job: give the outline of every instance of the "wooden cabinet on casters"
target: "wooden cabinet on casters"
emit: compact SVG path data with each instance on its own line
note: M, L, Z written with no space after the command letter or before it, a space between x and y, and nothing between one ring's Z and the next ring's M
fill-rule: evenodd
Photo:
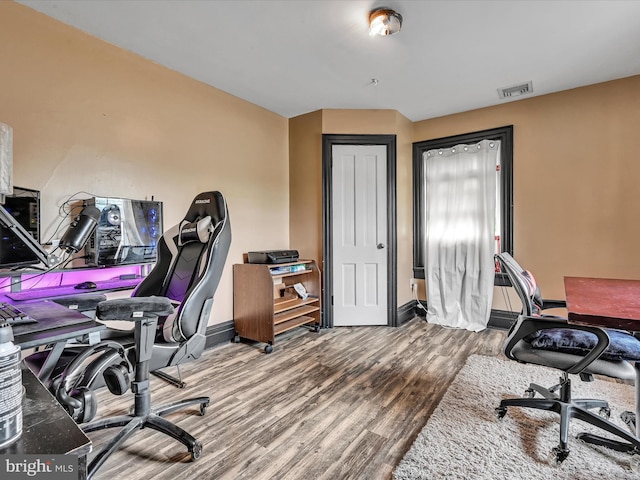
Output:
M270 354L273 349L276 335L303 325L311 327L316 333L321 325L320 273L314 260L300 260L296 262L279 264L237 264L233 265L235 342L239 342L241 338L267 343L263 351ZM294 285L299 283L305 287L308 296L304 299L294 290Z

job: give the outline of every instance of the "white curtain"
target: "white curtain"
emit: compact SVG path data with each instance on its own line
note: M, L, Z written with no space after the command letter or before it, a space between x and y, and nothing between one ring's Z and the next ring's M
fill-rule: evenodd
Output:
M496 166L498 162L500 141L483 140L479 143L470 145L458 145L452 148L431 150L423 154L425 189L425 240L425 277L427 293L427 319L430 323L476 331L486 328L490 314L493 296L497 177Z

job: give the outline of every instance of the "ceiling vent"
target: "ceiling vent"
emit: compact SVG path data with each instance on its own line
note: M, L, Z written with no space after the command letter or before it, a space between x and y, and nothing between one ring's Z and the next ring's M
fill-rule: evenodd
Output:
M500 88L498 90L499 96L501 99L506 98L516 97L529 94L533 92L532 82L530 80L529 82L508 87Z

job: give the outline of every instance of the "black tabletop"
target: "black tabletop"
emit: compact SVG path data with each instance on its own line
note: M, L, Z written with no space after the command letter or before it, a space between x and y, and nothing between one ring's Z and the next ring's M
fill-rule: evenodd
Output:
M12 444L0 450L0 455L5 454L64 454L87 455L91 450L92 446L91 442L81 429L36 377L23 363L22 372L22 379L26 392L22 405L23 413L23 430L21 436Z

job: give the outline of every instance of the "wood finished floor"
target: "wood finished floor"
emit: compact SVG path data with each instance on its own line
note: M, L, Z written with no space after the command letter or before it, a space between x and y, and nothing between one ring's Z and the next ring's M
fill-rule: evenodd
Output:
M197 407L173 413L166 417L191 433L204 445L202 457L194 463L183 445L148 428L138 432L98 470L93 480L146 479L332 479L389 479L393 469L411 445L457 373L471 354L499 355L506 332L490 329L476 333L430 325L416 317L401 328L365 327L328 329L315 333L302 328L278 337L272 354L264 354L260 344L228 344L206 351L199 360L183 366L182 374L188 385L180 390L152 376L152 401L155 405L183 398L208 395L212 401L205 416L200 416ZM105 390L99 393L99 416L126 414L132 401L130 394L116 398ZM90 433L95 451L116 429Z

